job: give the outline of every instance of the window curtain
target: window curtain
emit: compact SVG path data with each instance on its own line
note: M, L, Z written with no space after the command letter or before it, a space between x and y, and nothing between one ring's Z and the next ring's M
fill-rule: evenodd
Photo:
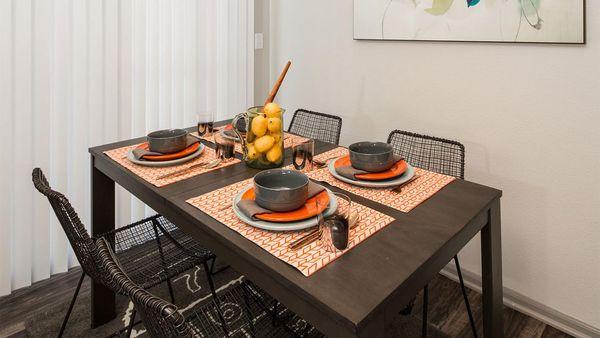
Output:
M43 169L53 187L67 195L89 230L90 210L90 176L88 147L144 135L149 131L163 128L192 126L199 111L214 111L217 119L224 119L253 105L253 0L0 0L0 106L2 133L0 164L0 296L68 269L78 264L65 236L46 199L33 189L30 172L35 166ZM117 193L117 224L123 225L154 213L120 187Z

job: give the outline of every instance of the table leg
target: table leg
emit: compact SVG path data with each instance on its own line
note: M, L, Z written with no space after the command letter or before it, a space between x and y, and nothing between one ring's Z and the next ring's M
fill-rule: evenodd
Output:
M481 234L482 267L483 307L483 315L484 337L503 337L503 297L502 274L501 234L500 200L498 199L492 206L489 211L487 225L482 229Z
M97 169L94 165L94 159L92 156L91 171L92 169L91 182L91 211L92 225L91 223L92 236L96 236L115 229L115 185L114 181ZM110 321L116 317L115 306L115 294L109 289L102 284L92 281L91 290L91 324L93 329Z

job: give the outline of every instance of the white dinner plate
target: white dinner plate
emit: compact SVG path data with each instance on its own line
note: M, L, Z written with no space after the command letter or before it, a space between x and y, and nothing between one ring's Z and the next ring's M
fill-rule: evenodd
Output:
M205 148L204 144L200 143L199 148L193 153L185 157L173 160L167 161L155 161L137 160L133 154L133 150L130 150L127 154L127 159L133 163L140 165L151 167L164 167L178 165L187 162L200 156L203 152Z
M334 164L338 159L333 160L329 161L328 168L329 172L337 179L346 183L358 186L374 188L387 188L397 186L406 182L410 180L415 174L415 170L411 165L407 163L407 168L405 172L401 175L395 178L390 179L381 181L352 180L343 176L338 174L335 169Z
M306 229L317 225L317 216L300 221L281 223L271 222L259 220L254 220L241 212L237 206L237 204L241 199L244 193L253 187L249 186L241 191L233 198L233 209L234 213L239 219L245 223L258 228L271 231L294 231ZM336 197L330 190L326 188L330 201L328 206L324 212L324 217L332 216L338 206Z

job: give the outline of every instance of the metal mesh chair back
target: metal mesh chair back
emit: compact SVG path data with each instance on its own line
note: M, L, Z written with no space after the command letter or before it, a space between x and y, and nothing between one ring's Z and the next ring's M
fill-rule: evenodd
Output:
M76 212L66 197L59 192L52 190L44 174L40 168L35 168L32 173L32 180L37 190L47 197L67 237L82 268L86 274L96 280L100 280L102 276L98 270L95 258L97 251L97 247L82 223Z
M302 136L318 140L335 144L339 144L342 123L342 119L340 117L302 109L298 109L294 114L288 130L292 133Z
M136 311L140 314L142 321L150 336L155 337L195 337L194 332L176 306L162 299L157 297L146 291L134 283L124 272L109 245L103 237L97 241L102 268L110 280L110 285L114 287L116 291L122 294L128 295L135 307Z
M405 158L407 162L414 166L439 173L464 179L465 153L465 148L460 142L429 136L404 131L396 130L391 132L388 139L388 143L392 145L395 153Z

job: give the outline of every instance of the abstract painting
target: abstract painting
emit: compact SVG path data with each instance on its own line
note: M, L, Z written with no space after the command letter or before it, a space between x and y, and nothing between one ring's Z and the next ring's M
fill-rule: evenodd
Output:
M517 42L552 43L585 43L585 0L354 0L354 38L372 40L413 40L458 41Z

